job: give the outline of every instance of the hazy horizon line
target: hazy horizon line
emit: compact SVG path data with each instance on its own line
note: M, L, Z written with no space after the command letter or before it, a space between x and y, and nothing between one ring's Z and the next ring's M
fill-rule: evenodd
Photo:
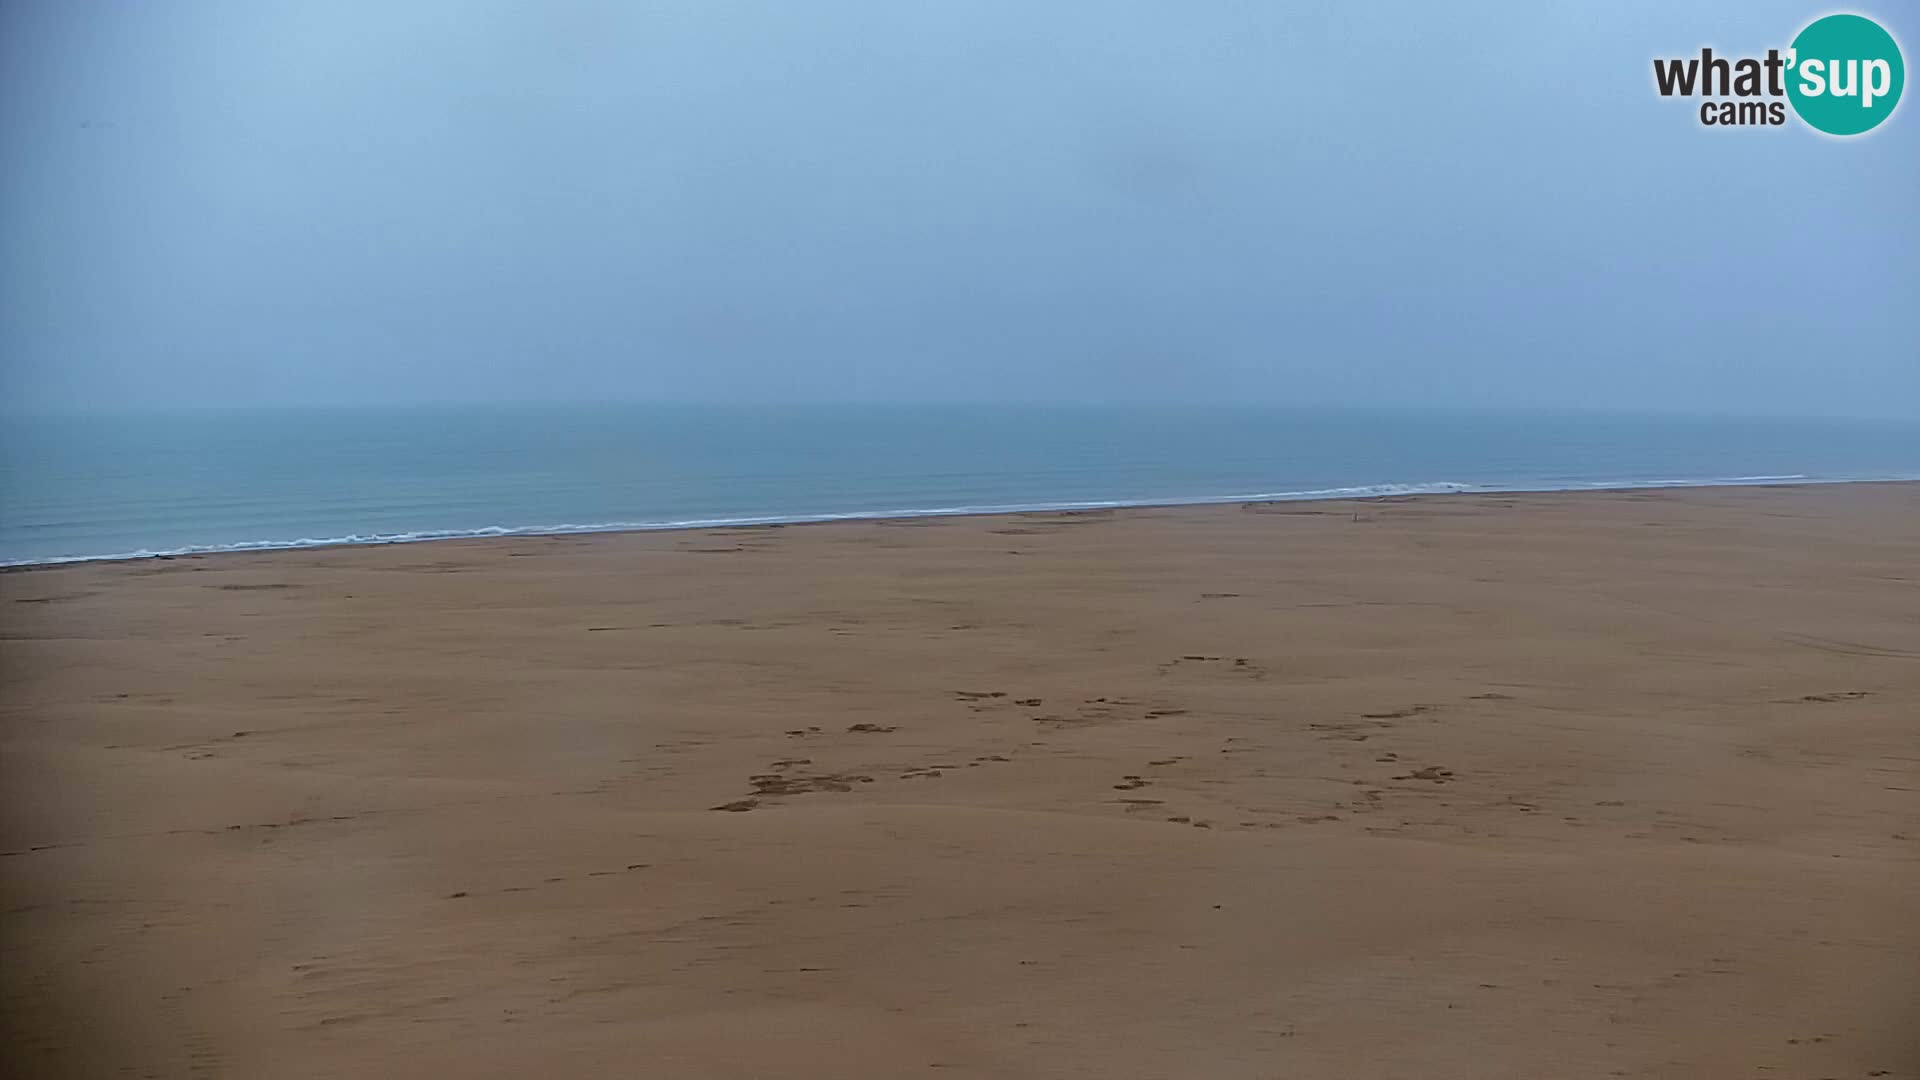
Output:
M1042 410L1153 413L1204 412L1406 414L1427 417L1505 416L1682 419L1920 424L1920 415L1905 413L1844 413L1737 409L1705 410L1693 405L1624 407L1616 405L1430 404L1407 402L1195 400L1088 399L1007 399L735 398L678 397L527 400L419 399L378 401L266 401L250 403L13 403L0 406L0 421L70 417L170 416L312 413L443 411L500 412L579 411L620 411L657 408L690 408L749 411L778 410L864 410L1018 412Z

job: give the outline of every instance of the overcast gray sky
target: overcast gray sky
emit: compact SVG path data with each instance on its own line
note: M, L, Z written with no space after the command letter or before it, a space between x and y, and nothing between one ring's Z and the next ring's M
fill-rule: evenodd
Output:
M1651 89L1651 57L1780 48L1825 5L1803 3L1297 3L1284 0L757 0L184 0L166 3L0 0L0 356L14 404L80 406L558 400L1202 401L1540 407L1920 416L1920 123L1913 100L1869 137L1829 140L1801 127L1715 130ZM1914 56L1920 8L1893 4L1877 13Z

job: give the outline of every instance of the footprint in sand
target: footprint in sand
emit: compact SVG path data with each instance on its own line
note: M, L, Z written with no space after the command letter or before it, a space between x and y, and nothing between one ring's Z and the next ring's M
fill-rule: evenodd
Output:
M1393 711L1362 714L1363 718L1379 720L1408 718L1432 711L1434 706L1423 704L1416 704L1408 707Z
M1228 663L1233 671L1259 679L1266 678L1267 670L1262 666L1254 663L1251 659L1243 657L1229 658L1221 656L1198 654L1186 654L1175 659L1158 665L1156 669L1161 676L1187 665L1202 664L1208 665Z
M1870 692L1860 691L1843 691L1823 694L1806 695L1799 699L1803 702L1816 703L1832 703L1836 702L1862 699L1871 696Z
M874 782L871 776L851 774L810 774L765 773L752 775L747 780L754 790L753 796L724 803L710 808L715 811L742 812L759 808L763 797L790 796L818 792L851 792L855 784Z
M872 783L871 776L847 774L759 774L749 777L749 782L755 789L755 794L766 796L796 795L814 792L851 792L855 783Z

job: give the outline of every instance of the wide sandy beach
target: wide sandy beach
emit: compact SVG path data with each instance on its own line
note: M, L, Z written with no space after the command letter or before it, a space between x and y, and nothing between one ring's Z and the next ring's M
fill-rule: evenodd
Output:
M1878 484L1289 503L438 543L76 565L0 575L4 1036L18 1076L758 1078L1920 1077L1920 485Z

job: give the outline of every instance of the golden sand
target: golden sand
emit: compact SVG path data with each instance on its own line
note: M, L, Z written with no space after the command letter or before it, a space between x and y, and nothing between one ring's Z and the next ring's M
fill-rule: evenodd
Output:
M22 1076L1435 1078L1917 1076L1920 1048L1920 485L1852 485L1409 499L942 519L352 548L79 565L1 575L5 1034Z

